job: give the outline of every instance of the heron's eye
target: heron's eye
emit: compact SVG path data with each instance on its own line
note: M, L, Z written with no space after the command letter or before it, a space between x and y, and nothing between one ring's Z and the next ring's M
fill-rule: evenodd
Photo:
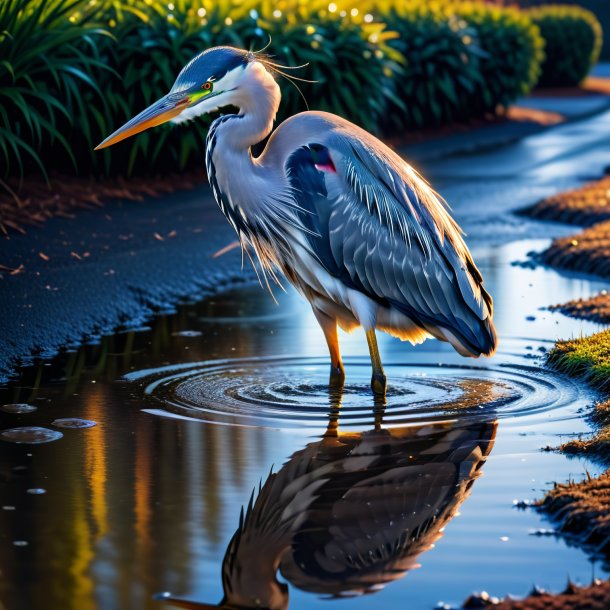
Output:
M208 81L202 85L202 89L206 90L207 91L211 91L213 86L211 82Z

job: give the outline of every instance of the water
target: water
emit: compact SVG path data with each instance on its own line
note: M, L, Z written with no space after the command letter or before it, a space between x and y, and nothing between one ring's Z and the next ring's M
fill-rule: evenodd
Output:
M553 527L533 510L516 510L514 501L536 499L555 482L597 473L596 465L539 450L588 430L581 413L596 397L587 387L543 369L543 357L555 338L593 332L598 326L539 309L552 303L588 296L604 287L601 281L509 265L548 243L541 240L473 251L495 299L501 350L492 360L463 360L447 346L431 340L417 349L385 336L379 341L390 384L386 403L375 401L370 392L365 339L359 334L341 336L347 374L345 388L328 388L325 343L308 308L292 291L277 294L279 307L257 286L180 308L178 314L156 318L148 329L131 329L21 373L20 380L0 392L1 405L29 404L37 410L0 410L0 430L38 426L62 437L40 445L0 441L1 600L10 610L170 608L169 602L152 598L164 592L195 602L218 603L223 597L222 569L233 603L296 609L377 607L431 609L440 601L458 605L473 591L487 590L493 595L525 595L534 584L553 590L562 590L568 576L581 584L608 573L600 563L556 536L532 534Z

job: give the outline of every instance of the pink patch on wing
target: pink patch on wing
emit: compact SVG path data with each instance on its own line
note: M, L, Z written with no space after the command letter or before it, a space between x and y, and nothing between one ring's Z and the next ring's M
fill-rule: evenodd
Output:
M315 164L315 168L320 171L331 172L336 173L336 169L332 161L328 164Z

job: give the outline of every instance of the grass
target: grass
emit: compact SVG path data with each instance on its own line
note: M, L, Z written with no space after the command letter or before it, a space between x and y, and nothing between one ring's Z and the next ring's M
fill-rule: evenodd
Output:
M548 363L555 368L571 376L584 378L593 386L603 391L610 392L610 328L588 337L583 337L575 339L558 341L555 346L548 354Z

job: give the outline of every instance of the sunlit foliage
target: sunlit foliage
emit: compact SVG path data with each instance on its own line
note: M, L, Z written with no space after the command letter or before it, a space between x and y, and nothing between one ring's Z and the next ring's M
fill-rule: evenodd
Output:
M99 153L92 148L121 124L168 91L181 67L197 52L222 43L256 50L265 47L281 63L304 66L293 74L315 83L298 82L311 108L333 111L376 133L396 133L396 129L437 125L478 116L507 104L532 87L539 69L541 41L533 24L518 11L468 3L379 0L361 2L285 0L43 0L4 0L0 5L0 178L53 169L90 175L168 172L201 163L206 127L204 120L181 127L159 127ZM299 92L288 80L280 79L284 99L278 120L307 108Z
M527 14L540 29L546 44L545 51L546 57L543 64L540 82L541 86L577 86L587 75L592 67L598 60L602 44L602 30L599 22L593 13L578 6L549 5L530 9Z

